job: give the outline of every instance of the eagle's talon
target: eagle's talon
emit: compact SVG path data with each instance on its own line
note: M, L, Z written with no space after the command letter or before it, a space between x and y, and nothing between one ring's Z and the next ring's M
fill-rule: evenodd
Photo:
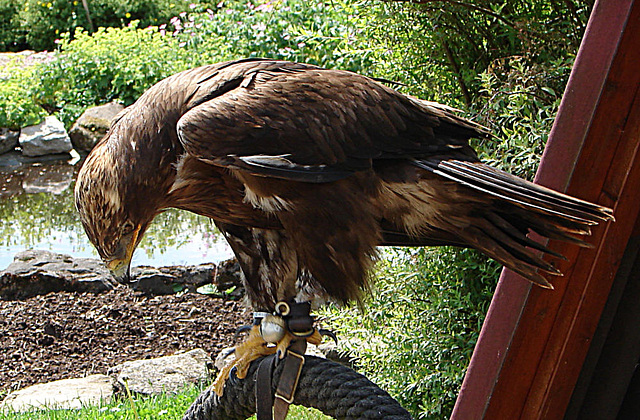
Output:
M318 329L318 333L322 336L327 336L334 340L335 344L338 345L338 340L336 335L333 331L325 329Z
M236 336L243 331L250 331L246 340L234 349L235 358L228 361L217 377L213 387L214 391L221 397L225 382L235 367L237 376L240 380L246 377L251 362L263 356L276 354L278 359L283 359L293 341L302 339L311 344L317 345L322 342L325 335L331 337L337 344L337 339L334 333L328 330L315 328L312 324L310 331L304 331L304 337L298 336L299 332L294 334L285 324L281 316L266 314L259 317L261 322L252 326L244 326L237 329ZM307 322L307 318L313 322L313 318L307 313L300 316ZM276 326L282 327L282 335L276 333ZM273 339L278 336L277 340Z
M243 333L251 330L252 326L253 325L244 325L237 328L235 333L234 336L234 341L238 341L237 340L241 333Z

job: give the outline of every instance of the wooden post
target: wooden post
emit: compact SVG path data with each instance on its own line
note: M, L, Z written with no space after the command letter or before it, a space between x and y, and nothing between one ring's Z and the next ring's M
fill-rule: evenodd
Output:
M553 281L556 290L550 291L531 287L516 275L506 270L502 274L451 419L562 419L579 374L625 248L640 212L640 88L640 6L632 0L599 0L595 5L536 178L536 182L615 209L616 222L594 228L593 249L581 249L569 244L551 243L551 247L570 259L557 264L566 276Z

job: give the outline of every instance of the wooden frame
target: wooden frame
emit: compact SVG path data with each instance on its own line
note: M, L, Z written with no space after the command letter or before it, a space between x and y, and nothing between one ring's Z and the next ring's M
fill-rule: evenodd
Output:
M451 418L456 419L563 419L624 252L640 212L640 6L632 0L598 0L595 5L537 175L536 182L581 198L614 208L616 222L595 228L591 241L594 249L580 249L570 244L552 243L551 247L570 259L557 263L566 276L554 280L555 290L551 291L533 287L506 269L501 277Z

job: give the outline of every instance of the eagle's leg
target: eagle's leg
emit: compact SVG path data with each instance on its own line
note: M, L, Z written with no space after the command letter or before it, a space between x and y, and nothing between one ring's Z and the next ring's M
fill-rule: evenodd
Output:
M221 397L224 385L231 371L235 368L237 377L241 379L245 378L251 362L261 357L277 353L280 359L284 358L289 348L294 341L303 340L309 343L317 345L322 342L322 336L320 332L314 325L315 320L310 314L310 306L309 302L301 303L295 303L279 302L276 306L275 314L260 312L254 313L254 323L246 340L235 349L235 357L220 371L213 385L214 391Z

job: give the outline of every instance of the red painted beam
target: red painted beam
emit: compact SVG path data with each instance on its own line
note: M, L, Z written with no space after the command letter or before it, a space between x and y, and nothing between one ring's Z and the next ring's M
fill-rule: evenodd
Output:
M571 246L552 244L573 262L559 265L568 276L555 280L556 290L548 291L531 287L517 275L507 270L503 272L484 324L451 419L563 418L559 413L565 409L588 347L588 340L600 316L592 318L606 299L616 268L615 254L620 258L630 230L626 232L628 220L621 223L618 206L621 194L628 193L634 176L631 172L635 164L637 140L620 134L620 124L632 131L634 122L629 120L638 111L632 109L638 85L637 76L639 66L632 51L640 51L640 30L635 22L640 22L637 5L631 0L600 0L595 5L537 175L536 182L589 200L616 207L617 227L597 228L593 239L596 249L581 251ZM634 219L633 209L629 208L624 218ZM586 325L582 317L589 311ZM545 417L552 412L560 417ZM561 396L552 394L562 388ZM577 361L572 353L579 352ZM634 206L623 202L625 208ZM588 287L596 283L600 288Z

